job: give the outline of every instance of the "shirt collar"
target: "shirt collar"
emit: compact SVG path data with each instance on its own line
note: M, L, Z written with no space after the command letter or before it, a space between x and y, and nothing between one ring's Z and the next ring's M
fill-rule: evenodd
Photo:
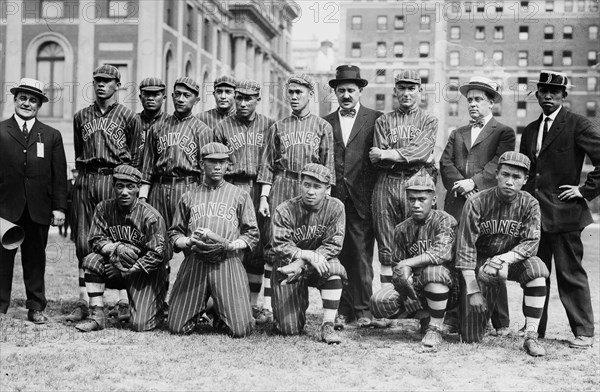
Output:
M554 121L556 118L559 112L562 108L562 104L559 108L549 115L547 116L544 114L543 113L542 122L547 117L549 117L551 121Z
M35 117L31 119L26 121L17 115L15 113L14 117L20 129L22 130L24 122L25 123L27 123L27 127L29 131L31 131L36 121L36 119Z
M360 109L360 103L359 101L353 109L357 112L353 118L354 119L355 119ZM341 113L342 108L340 107L338 110L338 115L341 119L342 117L340 111Z
M296 119L300 121L304 121L312 114L309 112L305 115L301 117L297 115L292 112L291 116Z
M400 114L405 115L407 115L413 113L418 110L418 106L416 103L415 105L406 111L404 110L400 107L397 110Z

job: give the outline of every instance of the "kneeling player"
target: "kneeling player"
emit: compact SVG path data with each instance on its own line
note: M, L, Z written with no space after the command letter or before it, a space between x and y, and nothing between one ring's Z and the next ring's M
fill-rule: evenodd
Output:
M90 245L94 252L86 256L83 261L85 285L90 299L90 313L87 319L76 325L77 329L86 332L103 329L106 323L104 313L103 294L107 284L115 288L127 290L130 303L132 329L139 331L146 331L154 329L163 316L163 305L166 295L166 288L164 284L166 260L170 259L172 255L169 244L165 242L166 232L165 222L159 213L152 207L144 202L138 200L139 184L143 174L129 165L122 165L115 168L113 176L113 186L115 197L97 204L88 237Z
M538 341L537 328L541 317L546 295L546 285L545 280L549 275L549 271L543 262L536 256L540 238L540 211L538 201L528 193L520 190L528 177L530 162L526 156L510 150L499 158L496 177L498 182L497 186L480 192L472 198L467 200L463 210L457 236L456 268L462 271L465 286L461 293L460 308L460 334L464 342L478 342L483 338L487 322L494 308L499 285L504 285L507 279L520 283L524 293L523 310L526 320L524 347L528 354L534 356L543 356L547 353Z
M340 201L327 195L332 173L324 166L314 163L305 165L301 173L301 195L285 201L277 207L273 216L273 250L275 257L273 269L277 272L271 278L273 298L274 321L276 329L284 335L294 335L302 332L306 321L306 310L308 306L308 286L315 287L320 290L323 302L323 323L321 327L321 340L329 344L339 344L342 338L334 331L334 321L341 297L342 287L342 279L346 279L346 271L337 258L341 250L344 238L345 220L344 206Z
M431 209L436 202L435 185L431 177L416 175L406 182L406 193L411 216L396 226L394 231L393 268L392 287L386 287L375 293L371 299L371 310L374 317L387 319L394 318L405 312L414 313L424 307L429 310L430 321L421 344L428 347L434 347L442 342L442 326L446 308L455 306L457 302L458 288L456 275L451 265L453 256L455 237L456 220L445 211Z

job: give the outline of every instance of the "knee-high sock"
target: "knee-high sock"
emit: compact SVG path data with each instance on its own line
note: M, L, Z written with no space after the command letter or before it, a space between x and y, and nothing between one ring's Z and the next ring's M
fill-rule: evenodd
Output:
M263 308L272 311L272 307L271 298L272 295L271 290L271 283L272 265L265 263L264 275L263 282L263 291L264 301Z
M126 289L120 289L119 291L118 289L119 302L128 304L129 302L128 294Z
M323 323L328 322L334 322L337 311L339 306L340 300L342 293L342 280L337 274L328 278L324 285L320 288L324 311L323 316Z
M446 285L439 283L428 283L424 289L424 294L426 298L429 309L430 317L430 324L435 326L441 329L442 327L444 317L449 296L449 289Z
M88 303L89 303L89 299L86 287L85 277L85 273L84 269L81 268L78 270L79 274L78 284L79 288L79 296L80 300L82 300Z
M103 296L105 289L105 284L104 279L97 275L89 272L85 274L84 278L85 280L85 284L89 298L89 307L97 306L104 307Z
M537 331L540 319L542 315L544 305L546 296L546 284L545 279L540 277L533 280L525 284L524 290L523 313L526 319L526 331Z
M250 298L250 302L251 306L255 306L258 304L258 300L263 281L263 274L258 274L248 271L246 271L249 284Z
M392 282L392 274L393 276L392 268L391 266L387 266L381 265L380 273L380 277L381 287L382 289L392 285L391 280Z

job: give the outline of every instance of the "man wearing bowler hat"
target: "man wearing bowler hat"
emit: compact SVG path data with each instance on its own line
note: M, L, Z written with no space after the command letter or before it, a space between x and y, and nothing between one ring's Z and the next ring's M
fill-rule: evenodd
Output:
M538 254L551 272L551 264L554 257L559 295L565 309L574 337L569 343L571 348L587 348L593 346L594 320L587 275L582 265L583 249L580 232L593 221L586 200L592 200L600 194L600 128L583 116L572 113L562 106L570 85L566 73L543 70L537 83L536 96L543 113L540 117L525 128L521 141L520 151L529 157L532 162L529 178L524 188L539 201L541 212L541 238ZM548 314L548 295L538 330L540 337L545 336ZM584 183L580 183L582 167L586 154L594 168L587 176ZM550 281L548 277L546 289L550 290Z
M44 124L36 119L39 110L48 99L43 90L43 82L25 77L19 85L9 90L14 96L15 115L0 123L0 217L19 226L24 230L25 238L21 245L21 255L27 299L25 305L28 310L28 320L37 324L44 324L48 318L43 314L46 304L44 277L46 261L45 249L47 244L49 225L58 226L64 224L67 205L67 190L66 161L62 138L59 131ZM17 249L6 249L0 245L0 314L5 314L10 304L14 263Z
M481 76L473 76L468 83L461 86L459 90L466 99L470 118L469 124L458 128L451 133L444 151L440 160L440 172L443 183L447 191L444 204L444 210L452 215L456 220L460 220L461 213L466 199L473 196L477 192L497 185L496 172L499 157L506 151L513 151L515 147L515 134L514 130L494 119L492 112L494 105L503 101L499 85L491 79ZM492 314L492 321L496 334L502 336L508 335L510 323L506 290L504 285L500 290L495 310ZM455 322L447 324L454 326Z
M336 185L332 188L331 194L345 204L346 224L345 239L339 258L348 275L348 285L344 287L336 321L336 328L342 328L348 322L355 320L360 327L371 326L371 313L369 307L369 301L372 294L374 237L371 206L371 199L376 177L375 168L369 160L369 150L373 144L373 135L375 122L383 113L364 107L360 102L361 93L369 82L361 77L359 67L351 65L342 65L336 68L336 77L328 82L333 89L339 104L339 109L324 117L331 125L333 129Z

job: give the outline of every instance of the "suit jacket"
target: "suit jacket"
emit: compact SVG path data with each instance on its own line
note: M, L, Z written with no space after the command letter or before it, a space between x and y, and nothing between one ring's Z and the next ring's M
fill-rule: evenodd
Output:
M13 115L10 119L0 122L0 216L10 221L15 222L21 217L27 204L32 221L42 225L50 225L53 210L59 210L66 211L67 203L67 175L66 160L62 138L59 131L37 120L30 131L28 143ZM43 144L44 158L38 157L37 144L41 140Z
M543 141L538 157L536 159L535 152L539 128L543 115L525 128L521 139L520 152L528 156L532 163L529 176L524 189L538 199L540 205L542 220L542 230L552 233L579 231L592 222L592 218L586 201L582 198L565 201L559 200L558 195L563 192L558 186L565 185L579 185L584 158L587 153L595 169L588 174L585 182L579 189L585 199L591 200L600 194L600 129L586 118L580 115L572 113L563 107L557 115Z
M350 134L347 145L344 145L338 111L332 112L323 118L333 126L336 184L333 188L331 194L343 202L350 197L361 219L371 219L371 197L377 176L375 168L370 162L368 154L373 144L374 123L382 113L365 107L361 105Z
M499 157L505 152L515 149L516 139L514 130L498 121L492 117L483 128L471 147L471 126L469 125L458 128L451 133L447 144L440 160L440 170L443 183L447 191L445 200L444 209L459 221L465 201L463 196L455 197L451 190L455 181L472 178L478 190L487 189L497 185L496 170Z

